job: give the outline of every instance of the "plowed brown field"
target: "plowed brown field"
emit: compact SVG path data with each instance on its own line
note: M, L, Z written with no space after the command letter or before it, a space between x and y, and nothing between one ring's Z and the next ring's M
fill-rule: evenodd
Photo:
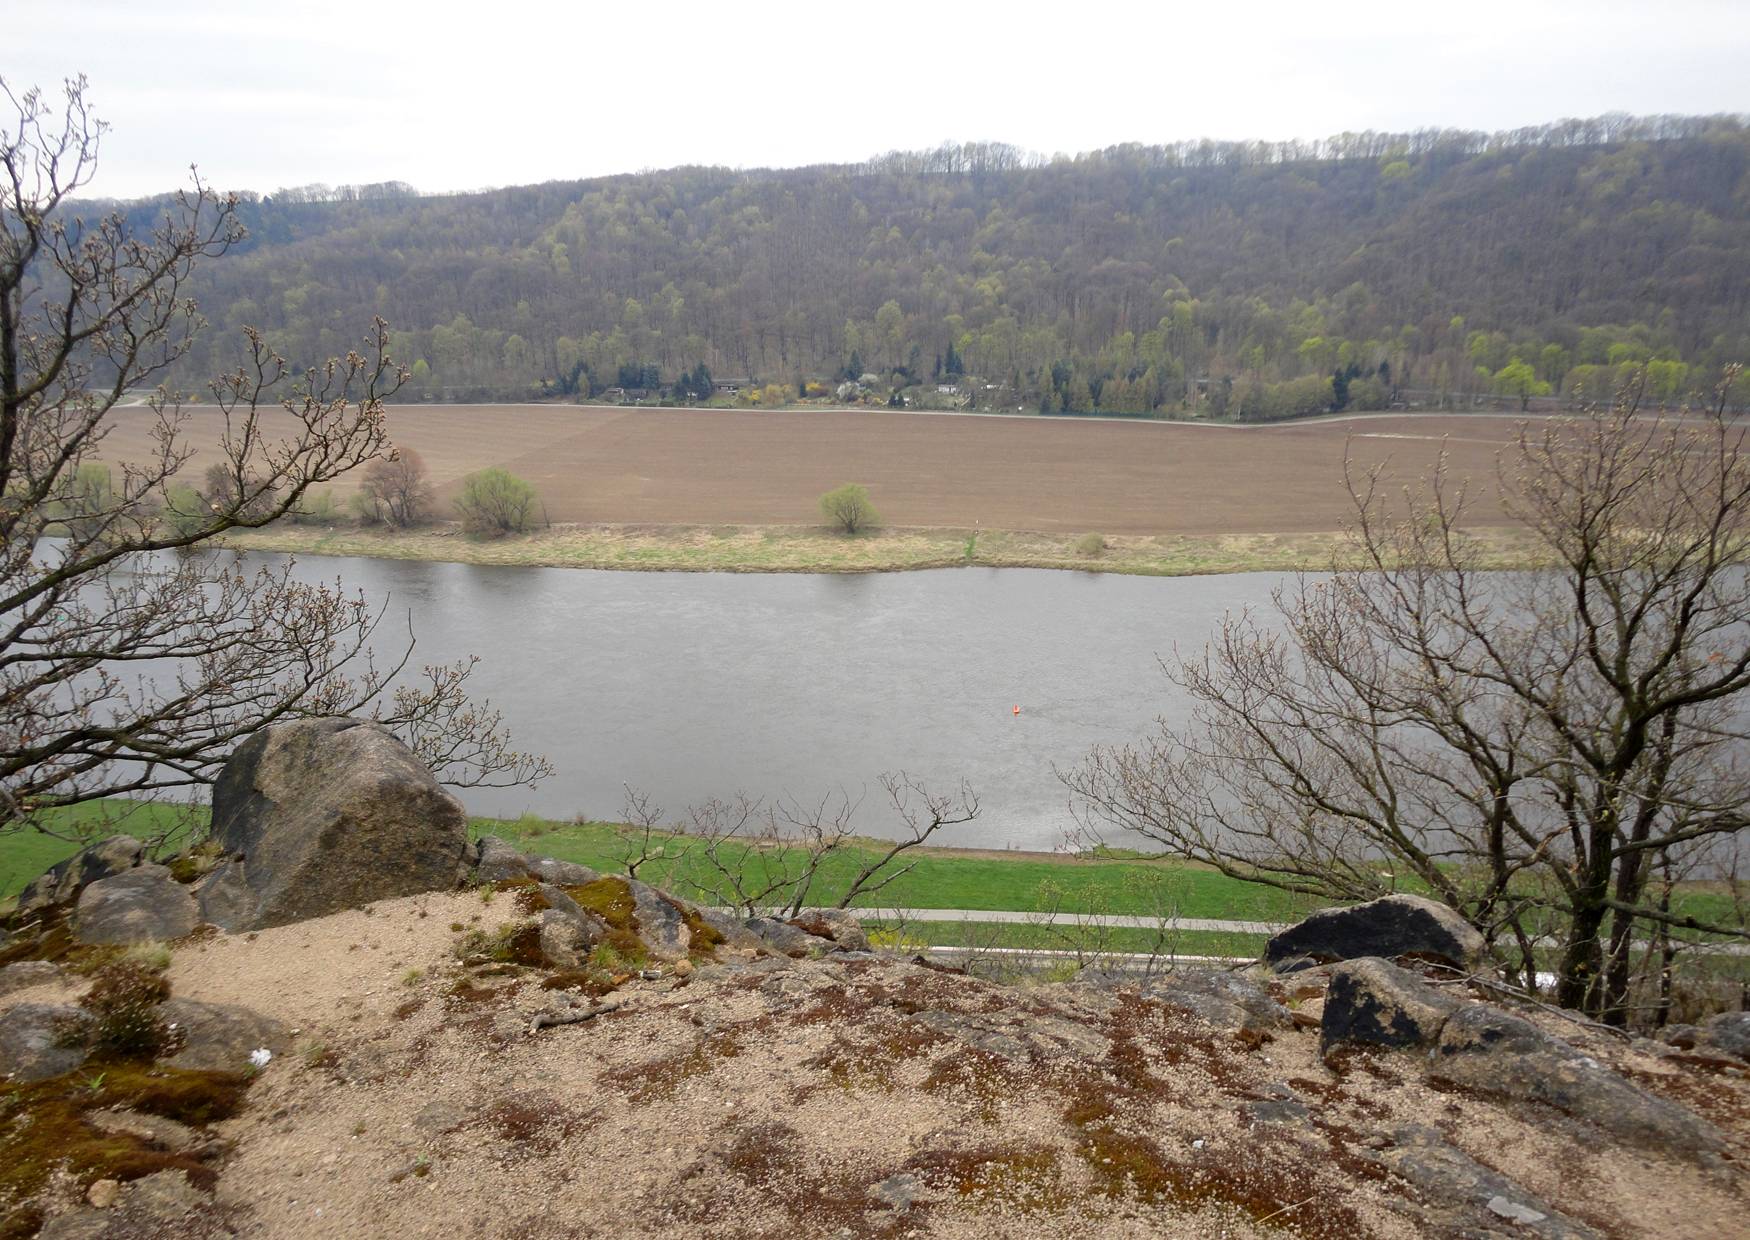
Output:
M1156 534L1290 533L1334 530L1351 507L1341 479L1345 457L1362 470L1384 461L1396 481L1411 481L1430 470L1444 444L1452 473L1476 483L1475 525L1503 522L1493 491L1496 453L1513 440L1517 418L1485 415L1370 415L1258 428L1117 421L926 415L869 411L718 411L510 405L502 406L397 406L390 412L390 436L423 455L445 509L466 472L497 464L533 483L555 523L818 524L817 497L842 481L862 482L889 526ZM143 416L118 428L105 447L111 460L144 451ZM203 408L190 415L190 443L216 439L217 413Z

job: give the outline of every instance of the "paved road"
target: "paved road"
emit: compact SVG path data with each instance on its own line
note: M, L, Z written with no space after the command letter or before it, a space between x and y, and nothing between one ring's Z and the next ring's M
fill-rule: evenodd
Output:
M1119 928L1162 929L1181 931L1211 931L1271 935L1287 927L1283 924L1241 920L1176 918L1164 920L1148 916L1124 915L1101 915L1079 916L1064 912L1052 919L1036 912L1001 910L932 909L899 909L865 907L848 910L862 918L887 922L979 922L984 923L1082 925ZM722 908L714 911L734 914L737 910Z
M1051 920L1060 925L1085 925L1118 928L1159 929L1178 931L1210 931L1270 935L1287 928L1282 924L1230 919L1161 918L1136 915L1077 915L1065 912L1051 918L1037 912L998 910L935 909L895 909L862 908L851 910L860 916L894 922L972 922L1022 924L1043 924Z

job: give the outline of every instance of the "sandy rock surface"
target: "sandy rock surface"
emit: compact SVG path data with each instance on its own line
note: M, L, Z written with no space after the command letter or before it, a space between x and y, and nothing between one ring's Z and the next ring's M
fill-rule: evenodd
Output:
M248 1237L929 1236L1403 1237L1481 1235L1732 1236L1750 1213L1740 1161L1750 1129L1750 1088L1743 1071L1686 1064L1673 1049L1539 1019L1538 1027L1652 1095L1690 1109L1727 1137L1727 1155L1711 1162L1613 1135L1545 1105L1432 1082L1425 1050L1365 1049L1327 1062L1320 1049L1321 1001L1268 978L1255 979L1293 1019L1246 1024L1260 1006L1243 987L1058 985L1011 989L862 952L807 959L720 950L721 960L659 965L602 999L543 987L548 970L461 965L457 942L524 917L509 894L413 896L254 933L197 938L178 946L168 976L177 999L251 1009L286 1032L237 1117L215 1126L230 1149L211 1197L185 1203L165 1186L122 1185L113 1214L130 1219L176 1216L163 1234ZM85 1235L97 1211L69 1184L59 1233ZM0 997L0 1010L18 1001L61 1001L78 990L55 981ZM591 1019L536 1029L537 1017L599 1012Z

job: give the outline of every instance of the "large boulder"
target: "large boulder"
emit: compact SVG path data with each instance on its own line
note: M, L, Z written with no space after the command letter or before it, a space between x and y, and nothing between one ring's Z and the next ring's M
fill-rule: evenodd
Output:
M1719 1131L1689 1111L1644 1092L1602 1064L1519 1017L1489 1004L1463 1005L1444 1020L1433 1054L1429 1077L1443 1083L1463 1086L1488 1094L1542 1104L1613 1133L1630 1142L1692 1155L1714 1154L1725 1147Z
M86 944L136 944L174 939L190 933L201 921L198 904L185 886L175 881L167 867L148 863L88 884L80 893L76 907L75 938Z
M84 1012L70 1005L19 1003L0 1013L0 1078L19 1083L28 1083L58 1076L78 1066L88 1055L88 1049L68 1034L83 1024Z
M353 719L300 720L261 731L237 748L213 789L213 837L241 866L222 866L202 883L201 898L207 917L231 931L285 924L362 906L373 901L453 887L462 873L468 847L464 809L407 747L382 726Z
M1434 1045L1448 1017L1460 1006L1459 1002L1426 984L1421 978L1380 958L1361 958L1332 967L1321 1019L1321 1051L1326 1054L1343 1045L1358 1045L1397 1048Z
M86 885L135 867L144 860L145 844L133 836L117 835L94 843L54 867L33 881L20 896L15 912L21 916L53 905L71 903Z
M1486 959L1486 945L1481 935L1448 906L1418 896L1396 894L1351 907L1322 910L1269 939L1264 959L1278 968L1309 960L1319 965L1364 957L1409 957L1437 962L1468 970L1477 969Z

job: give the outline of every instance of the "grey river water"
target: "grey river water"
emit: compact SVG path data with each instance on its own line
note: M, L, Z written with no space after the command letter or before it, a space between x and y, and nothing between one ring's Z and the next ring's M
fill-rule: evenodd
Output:
M1075 763L1092 744L1136 737L1159 715L1177 716L1156 656L1202 647L1224 610L1267 604L1279 574L1157 578L1036 570L974 568L863 575L642 573L310 557L295 570L305 580L335 580L390 606L384 632L405 632L398 619L411 612L419 663L480 655L474 689L502 710L520 746L545 752L559 773L536 789L464 791L468 807L479 814L612 817L622 805L624 783L644 790L674 818L689 804L738 792L811 801L841 790L866 797L856 825L867 834L885 833L877 776L898 770L947 790L964 778L982 799L981 817L940 842L992 848L1051 848L1070 824L1066 795L1051 768Z

